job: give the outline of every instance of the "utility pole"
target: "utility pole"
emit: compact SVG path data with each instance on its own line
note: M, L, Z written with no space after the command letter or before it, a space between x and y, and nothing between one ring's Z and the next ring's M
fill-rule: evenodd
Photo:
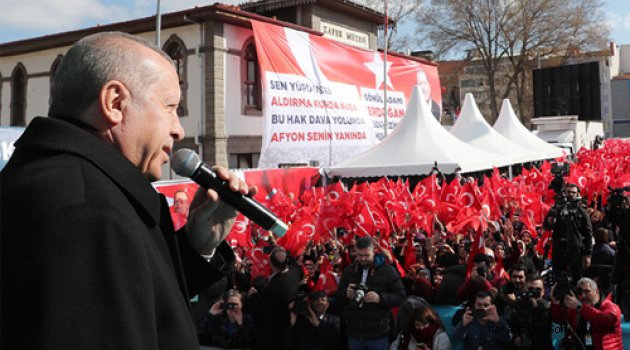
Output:
M388 0L384 0L384 46L383 50L384 54L383 67L384 81L384 85L383 89L384 93L384 138L386 138L388 134L388 129L387 92L388 75L387 74L387 62L388 40Z
M157 0L156 21L156 27L155 44L157 47L161 47L161 36L160 38L161 32L161 18L160 1L162 0Z

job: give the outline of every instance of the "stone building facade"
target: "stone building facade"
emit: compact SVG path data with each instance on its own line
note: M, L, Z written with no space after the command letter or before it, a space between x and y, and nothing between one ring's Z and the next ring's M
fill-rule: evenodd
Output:
M250 6L237 7L219 4L195 8L162 15L161 46L174 60L180 79L182 98L178 112L187 135L185 140L177 144L177 148L190 148L198 151L204 162L238 168L256 167L261 146L263 125L260 81L251 21L258 20L326 36L350 44L369 49L376 49L377 25L383 22L383 15L347 0L278 1L268 0L254 3ZM65 53L73 43L85 36L102 31L124 31L155 42L155 16L24 40L0 44L0 126L25 126L36 116L47 115L51 83L56 68Z

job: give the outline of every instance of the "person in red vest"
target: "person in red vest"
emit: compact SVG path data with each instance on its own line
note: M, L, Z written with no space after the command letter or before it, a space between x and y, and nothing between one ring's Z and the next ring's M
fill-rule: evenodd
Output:
M551 310L552 319L559 324L567 326L566 335L576 338L583 344L586 349L601 350L623 349L623 345L621 325L621 312L619 306L612 302L611 295L606 296L601 294L596 282L589 278L583 277L577 283L578 296L573 294L565 295L563 307L554 296L555 285L552 289L551 296L552 303Z

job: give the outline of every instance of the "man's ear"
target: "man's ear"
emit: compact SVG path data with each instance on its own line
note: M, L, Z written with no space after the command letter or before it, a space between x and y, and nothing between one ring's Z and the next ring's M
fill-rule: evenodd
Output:
M102 87L99 96L99 108L104 119L108 123L110 127L120 124L122 122L125 109L131 102L131 94L128 88L121 82L117 80L110 80Z

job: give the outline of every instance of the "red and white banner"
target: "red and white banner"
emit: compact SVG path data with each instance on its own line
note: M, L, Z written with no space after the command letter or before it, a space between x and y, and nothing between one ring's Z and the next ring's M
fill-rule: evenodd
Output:
M384 84L387 88L388 130L393 130L405 113L407 103L413 85L421 85L435 115L439 118L441 111L441 94L437 66L392 55L388 56L386 74L384 70L383 53L365 50L339 43L320 36L266 23L252 21L253 29L261 72L265 124L259 168L277 167L281 163L307 163L318 160L320 165L331 165L336 164L370 148L381 140L384 134Z
M308 167L288 168L260 170L232 171L239 177L243 179L250 185L256 186L259 192L253 197L277 215L288 219L295 211L295 203L304 191L309 190L318 183L320 176L318 168ZM157 191L165 195L168 203L176 231L185 225L188 217L188 207L192 201L198 185L190 180L184 178L176 180L159 181L152 184ZM249 220L240 214L239 215L231 234L244 234L249 227ZM184 192L188 201L183 212L177 212L174 205L176 192ZM231 239L227 241L234 243Z

